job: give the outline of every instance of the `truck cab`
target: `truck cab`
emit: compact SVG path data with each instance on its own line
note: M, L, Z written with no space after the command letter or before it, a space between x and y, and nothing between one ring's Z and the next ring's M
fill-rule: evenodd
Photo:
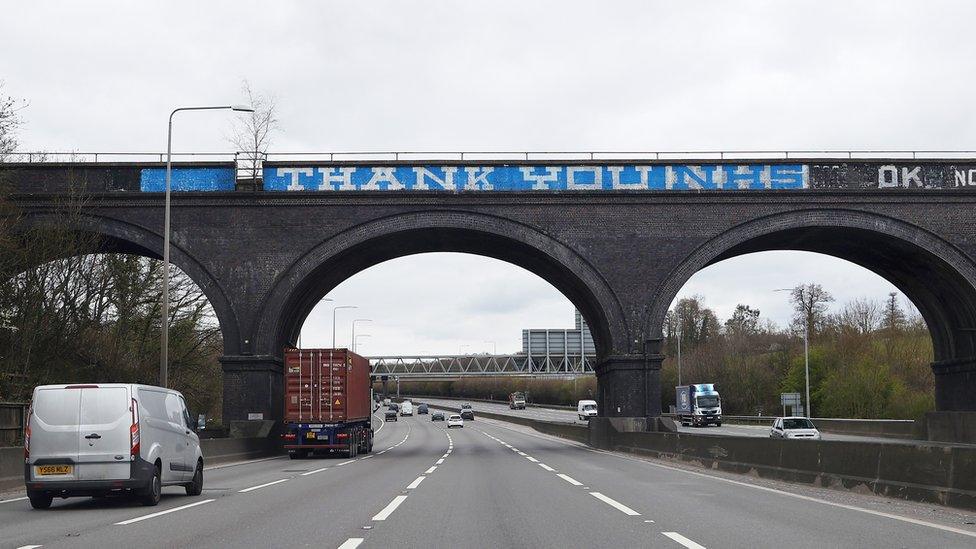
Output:
M509 395L509 405L510 409L526 409L526 400L525 393L521 392L514 392Z
M710 424L721 426L722 419L721 396L712 383L676 386L676 419L683 425L690 425L698 427Z

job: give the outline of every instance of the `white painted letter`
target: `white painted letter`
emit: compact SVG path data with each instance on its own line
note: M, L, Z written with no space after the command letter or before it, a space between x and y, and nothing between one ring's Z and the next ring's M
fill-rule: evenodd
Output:
M898 171L896 167L892 165L886 165L879 168L878 177L878 188L890 188L899 186L898 179Z
M416 176L416 182L413 189L424 190L431 189L427 182L428 178L441 187L432 190L456 190L454 175L457 171L457 167L443 167L444 176L443 179L439 178L431 172L428 168L422 167L417 167L412 169Z
M466 167L465 170L467 173L467 181L464 187L464 190L492 190L493 188L491 184L487 179L488 174L493 173L493 167ZM481 174L477 173L481 169Z
M532 190L548 190L552 187L550 184L558 181L559 167L544 167L547 173L544 175L532 175L533 167L520 167L524 179L532 182Z
M323 178L319 186L319 190L324 191L334 190L343 191L355 190L352 180L352 176L356 168L352 167L327 167L318 169ZM332 173L336 169L340 173Z
M362 186L362 190L403 190L404 186L396 177L394 172L396 168L390 167L377 167L372 169L372 175L370 179L366 184ZM380 183L387 183L386 189L380 188Z
M598 166L567 166L567 189L602 189L602 168ZM589 172L593 174L593 182L587 183L580 183L576 181L576 176L577 172Z
M280 178L289 175L291 176L291 181L285 190L292 191L301 191L306 189L299 182L299 174L310 176L314 173L312 168L277 168L277 174Z
M911 183L913 179L918 187L922 187L922 182L918 175L921 167L917 165L914 169L910 170L906 167L902 167L902 177L900 186L908 188L912 186Z

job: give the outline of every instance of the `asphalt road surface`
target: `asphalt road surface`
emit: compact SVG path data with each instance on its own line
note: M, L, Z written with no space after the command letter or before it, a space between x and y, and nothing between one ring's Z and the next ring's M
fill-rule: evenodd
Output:
M203 495L186 497L181 488L166 488L159 507L143 507L124 500L81 498L57 500L49 511L32 510L21 493L5 494L0 502L0 547L294 547L381 548L636 547L688 548L709 547L976 547L976 526L965 524L975 518L962 512L864 495L820 490L740 476L724 476L589 448L508 423L479 419L455 430L422 415L381 424L373 453L359 458L265 459L206 470Z

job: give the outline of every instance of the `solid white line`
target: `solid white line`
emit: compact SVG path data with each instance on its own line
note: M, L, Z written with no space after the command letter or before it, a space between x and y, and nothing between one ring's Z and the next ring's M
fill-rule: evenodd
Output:
M382 510L371 519L374 521L379 521L386 520L397 508L400 505L408 498L404 495L398 495Z
M411 490L417 488L420 484L427 477L423 476L420 476L407 486L406 489Z
M368 455L357 459L361 460L368 459L374 456L372 455Z
M25 545L17 548L18 549L34 549L39 548L44 546L40 545Z
M389 450L382 450L384 451L380 451L376 454L378 455L386 453Z
M640 516L640 514L632 509L606 496L599 492L590 492L591 495L626 514L632 516Z
M240 493L246 493L255 490L263 488L269 486L285 482L286 482L290 479L280 479L275 481L251 487L237 491Z
M29 498L25 496L23 497L16 498L5 500L0 500L0 504L26 500Z
M444 462L444 458L441 458L434 463L437 465L439 465L443 463Z
M573 478L565 474L557 474L557 476L575 486L582 486L582 483L579 482Z
M380 420L381 424L379 429L378 429L374 432L374 436L380 432L385 425L386 423L383 419L378 416L374 416Z
M430 474L436 470L437 468L437 466L432 466L424 473L426 474Z
M117 525L126 525L160 516L174 512L194 507L215 501L215 499L208 499L158 512L115 523Z
M302 473L301 474L300 476L307 476L318 473L324 471L328 469L328 467L322 467L324 468L317 469Z
M337 548L339 549L354 549L358 547L358 546L364 542L364 538L350 538Z
M678 533L674 532L662 532L662 534L670 538L680 544L689 549L706 549L705 547L689 539Z
M527 460L528 460L534 463L538 463L538 461L536 458L529 456L525 456Z
M546 470L547 471L552 472L556 472L554 471L556 470L549 466L544 463L539 463L539 466Z
M340 466L352 463L356 461L357 460L350 460L340 463L339 463L335 466Z

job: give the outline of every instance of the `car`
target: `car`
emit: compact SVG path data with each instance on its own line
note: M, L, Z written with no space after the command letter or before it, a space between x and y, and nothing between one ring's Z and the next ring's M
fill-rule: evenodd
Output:
M400 406L400 416L413 416L413 404L409 401L404 401Z
M382 404L385 406L390 406L391 402L391 399L389 398L385 398L382 400Z
M597 403L593 400L579 400L577 409L579 420L588 420L592 417L597 416Z
M383 418L387 421L396 421L398 420L397 413L396 411L392 409L388 409L385 413Z
M453 414L448 417L447 422L447 426L449 429L455 427L463 428L463 419L461 415L457 414Z
M419 415L424 414L428 414L429 410L428 409L428 405L426 404L419 404L417 407L417 414Z
M467 409L472 409L472 405L468 403L464 403L460 406L462 410Z
M460 417L465 420L469 420L473 421L474 419L474 413L472 409L468 408L464 409L462 409L460 413Z
M431 421L445 421L445 416L443 412L433 412L431 415Z
M810 419L805 417L794 417L778 417L774 422L770 432L770 438L793 439L822 440L822 436Z
M204 461L198 436L182 395L179 391L147 385L110 383L37 386L34 390L25 428L25 480L27 496L33 509L48 509L55 497L128 495L149 507L159 504L162 486L183 486L190 497L202 494Z
M388 409L395 411L398 411L399 409L399 405L396 403L391 403L388 405Z

